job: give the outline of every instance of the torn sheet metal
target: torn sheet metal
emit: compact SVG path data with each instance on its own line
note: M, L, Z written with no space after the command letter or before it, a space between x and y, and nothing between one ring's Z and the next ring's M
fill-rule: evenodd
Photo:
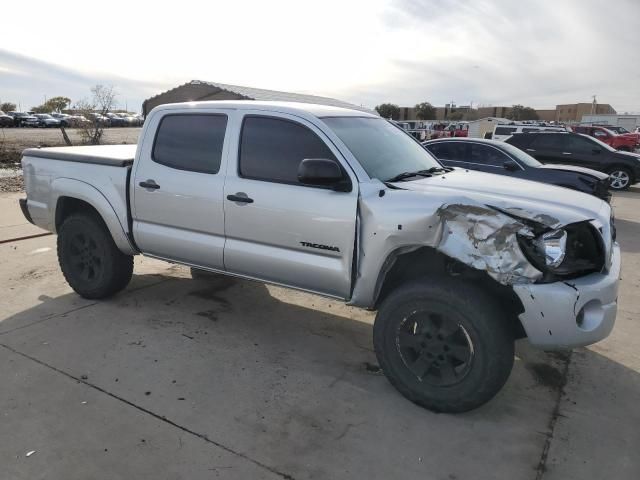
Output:
M531 283L541 278L543 274L529 263L519 247L517 235L533 238L535 234L532 228L515 218L490 207L473 204L451 204L440 207L436 213L443 225L442 237L435 247L444 254L476 269L485 271L500 284Z

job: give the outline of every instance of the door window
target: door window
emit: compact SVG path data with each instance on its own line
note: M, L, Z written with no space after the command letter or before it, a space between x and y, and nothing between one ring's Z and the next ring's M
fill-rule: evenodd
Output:
M227 116L218 114L177 114L175 115L168 115L161 119L153 146L152 159L157 163L176 169L215 174L220 170L222 151L227 121Z
M565 138L565 148L568 152L583 153L591 153L592 150L597 147L588 139L578 135L567 135Z
M471 161L474 163L491 166L502 166L509 158L497 149L491 146L476 144L471 145Z
M554 134L538 134L531 144L530 147L541 150L558 150L562 148L562 137L558 135Z
M239 156L239 173L241 177L281 183L299 184L297 173L301 161L305 159L335 159L334 155L325 143L313 132L308 128L300 124L287 120L270 117L254 116L246 116L242 127Z
M464 161L470 161L467 144L460 142L436 142L428 145L428 149L439 159L445 160Z

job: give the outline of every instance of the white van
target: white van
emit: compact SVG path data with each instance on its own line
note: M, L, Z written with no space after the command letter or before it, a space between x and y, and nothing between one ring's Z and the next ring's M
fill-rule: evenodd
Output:
M513 135L519 133L528 133L544 131L553 132L565 132L567 128L555 126L554 127L533 125L507 125L504 124L500 125L495 125L491 139L496 140L503 141Z

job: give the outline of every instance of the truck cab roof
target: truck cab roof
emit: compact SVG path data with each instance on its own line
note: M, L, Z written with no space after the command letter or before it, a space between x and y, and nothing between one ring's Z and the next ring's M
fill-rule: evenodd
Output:
M302 116L310 116L318 118L329 117L345 117L347 116L358 117L381 118L379 116L356 110L339 107L308 103L272 101L237 100L225 101L200 101L165 104L159 106L153 109L150 115L157 111L176 110L183 110L186 108L202 108L244 110L254 110L275 111Z

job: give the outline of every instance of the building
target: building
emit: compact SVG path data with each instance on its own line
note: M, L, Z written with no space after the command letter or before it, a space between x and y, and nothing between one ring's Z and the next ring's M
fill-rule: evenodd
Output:
M354 109L370 113L376 113L371 110L339 100L327 97L262 89L195 80L189 82L159 94L144 101L142 105L142 113L145 117L155 107L162 104L195 101L238 100L283 101L319 104Z
M594 115L588 114L590 115L583 115L581 121L583 123L590 123L623 127L630 131L634 131L638 127L640 127L640 114L606 114Z
M417 120L415 108L413 107L400 107L400 112L398 120L400 121L404 121Z
M555 121L564 123L581 122L584 115L595 114L616 114L616 112L611 105L607 104L581 103L576 103L572 104L568 104L556 105L556 116Z
M490 117L497 118L508 118L511 112L512 107L500 106L489 106L487 107L479 107L477 110L479 119Z
M556 119L556 109L535 109L536 113L538 116L538 120L548 122L555 121Z

